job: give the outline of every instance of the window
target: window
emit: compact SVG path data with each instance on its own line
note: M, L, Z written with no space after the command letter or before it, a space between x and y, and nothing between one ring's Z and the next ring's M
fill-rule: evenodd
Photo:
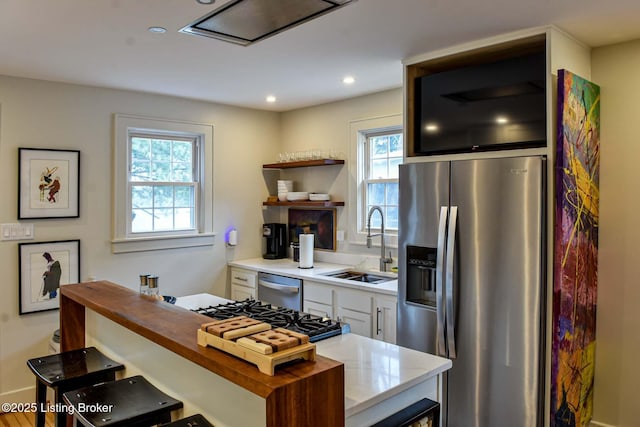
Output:
M403 162L403 149L402 116L398 114L354 121L350 122L350 157L349 166L351 178L349 182L349 203L358 208L349 210L349 243L366 244L367 218L371 206L379 206L384 214L386 244L391 247L397 246L398 216L398 165ZM375 212L371 218L372 231L379 232L381 225L381 216ZM379 239L374 239L374 244L379 245Z
M132 219L128 224L129 235L165 231L196 230L197 221L196 199L199 189L199 175L197 158L199 142L197 137L178 138L160 133L143 133L129 132L129 173L128 200Z
M364 212L367 216L372 206L379 206L384 213L385 225L385 232L398 232L398 167L403 161L403 136L400 128L381 132L373 131L365 134L365 142L362 148L364 152L364 165L363 194ZM371 228L381 229L381 216L375 213L371 218Z
M212 193L212 149L213 127L209 125L132 116L116 115L115 155L114 234L112 249L114 253L207 245L213 244L212 221L213 200Z

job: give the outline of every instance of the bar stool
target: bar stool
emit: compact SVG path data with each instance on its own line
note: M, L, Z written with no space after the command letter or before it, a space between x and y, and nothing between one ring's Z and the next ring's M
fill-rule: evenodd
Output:
M90 347L27 360L27 364L36 377L36 402L38 406L36 414L36 427L45 427L45 411L42 410L46 404L46 388L50 387L55 391L56 426L60 427L65 426L66 412L62 410L63 403L62 394L68 391L106 381L111 381L115 379L115 372L124 369L124 365L118 363L106 357L94 347Z
M162 427L215 427L210 423L200 414L197 414L192 416L175 421L168 424L163 424Z
M127 378L99 384L64 393L63 397L65 402L73 408L74 421L88 427L124 426L129 427L144 427L171 422L171 411L182 408L182 402L171 397L162 392L141 376L135 376Z

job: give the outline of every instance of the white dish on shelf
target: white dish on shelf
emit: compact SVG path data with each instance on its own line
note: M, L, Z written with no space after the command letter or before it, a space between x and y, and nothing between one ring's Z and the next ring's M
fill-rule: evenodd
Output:
M309 200L314 201L329 201L331 198L329 194L323 193L310 193L309 196Z
M288 192L287 195L287 200L290 201L301 201L308 200L309 198L309 193L307 192Z
M287 197L288 193L279 193L278 196L278 200L282 202L287 201Z

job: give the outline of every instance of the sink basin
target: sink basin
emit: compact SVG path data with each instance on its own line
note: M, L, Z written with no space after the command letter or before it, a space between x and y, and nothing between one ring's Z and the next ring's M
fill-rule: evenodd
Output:
M362 272L352 271L347 271L343 272L329 274L326 276L342 279L373 284L377 284L390 281L396 279L392 277L382 276Z

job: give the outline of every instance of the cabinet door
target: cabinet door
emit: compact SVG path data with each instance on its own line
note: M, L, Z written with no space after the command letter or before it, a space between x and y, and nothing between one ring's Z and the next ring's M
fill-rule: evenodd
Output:
M376 295L375 300L376 311L375 313L373 337L376 339L395 344L396 342L396 327L397 305L397 298L385 296Z
M317 316L331 318L329 319L334 319L333 309L332 305L318 303L313 301L303 300L303 312L311 314Z
M241 301L250 298L255 298L255 288L234 284L232 284L231 289L231 300Z
M338 307L337 312L337 319L341 322L347 323L350 325L351 333L353 333L371 338L372 336L372 315L347 309L342 307Z

